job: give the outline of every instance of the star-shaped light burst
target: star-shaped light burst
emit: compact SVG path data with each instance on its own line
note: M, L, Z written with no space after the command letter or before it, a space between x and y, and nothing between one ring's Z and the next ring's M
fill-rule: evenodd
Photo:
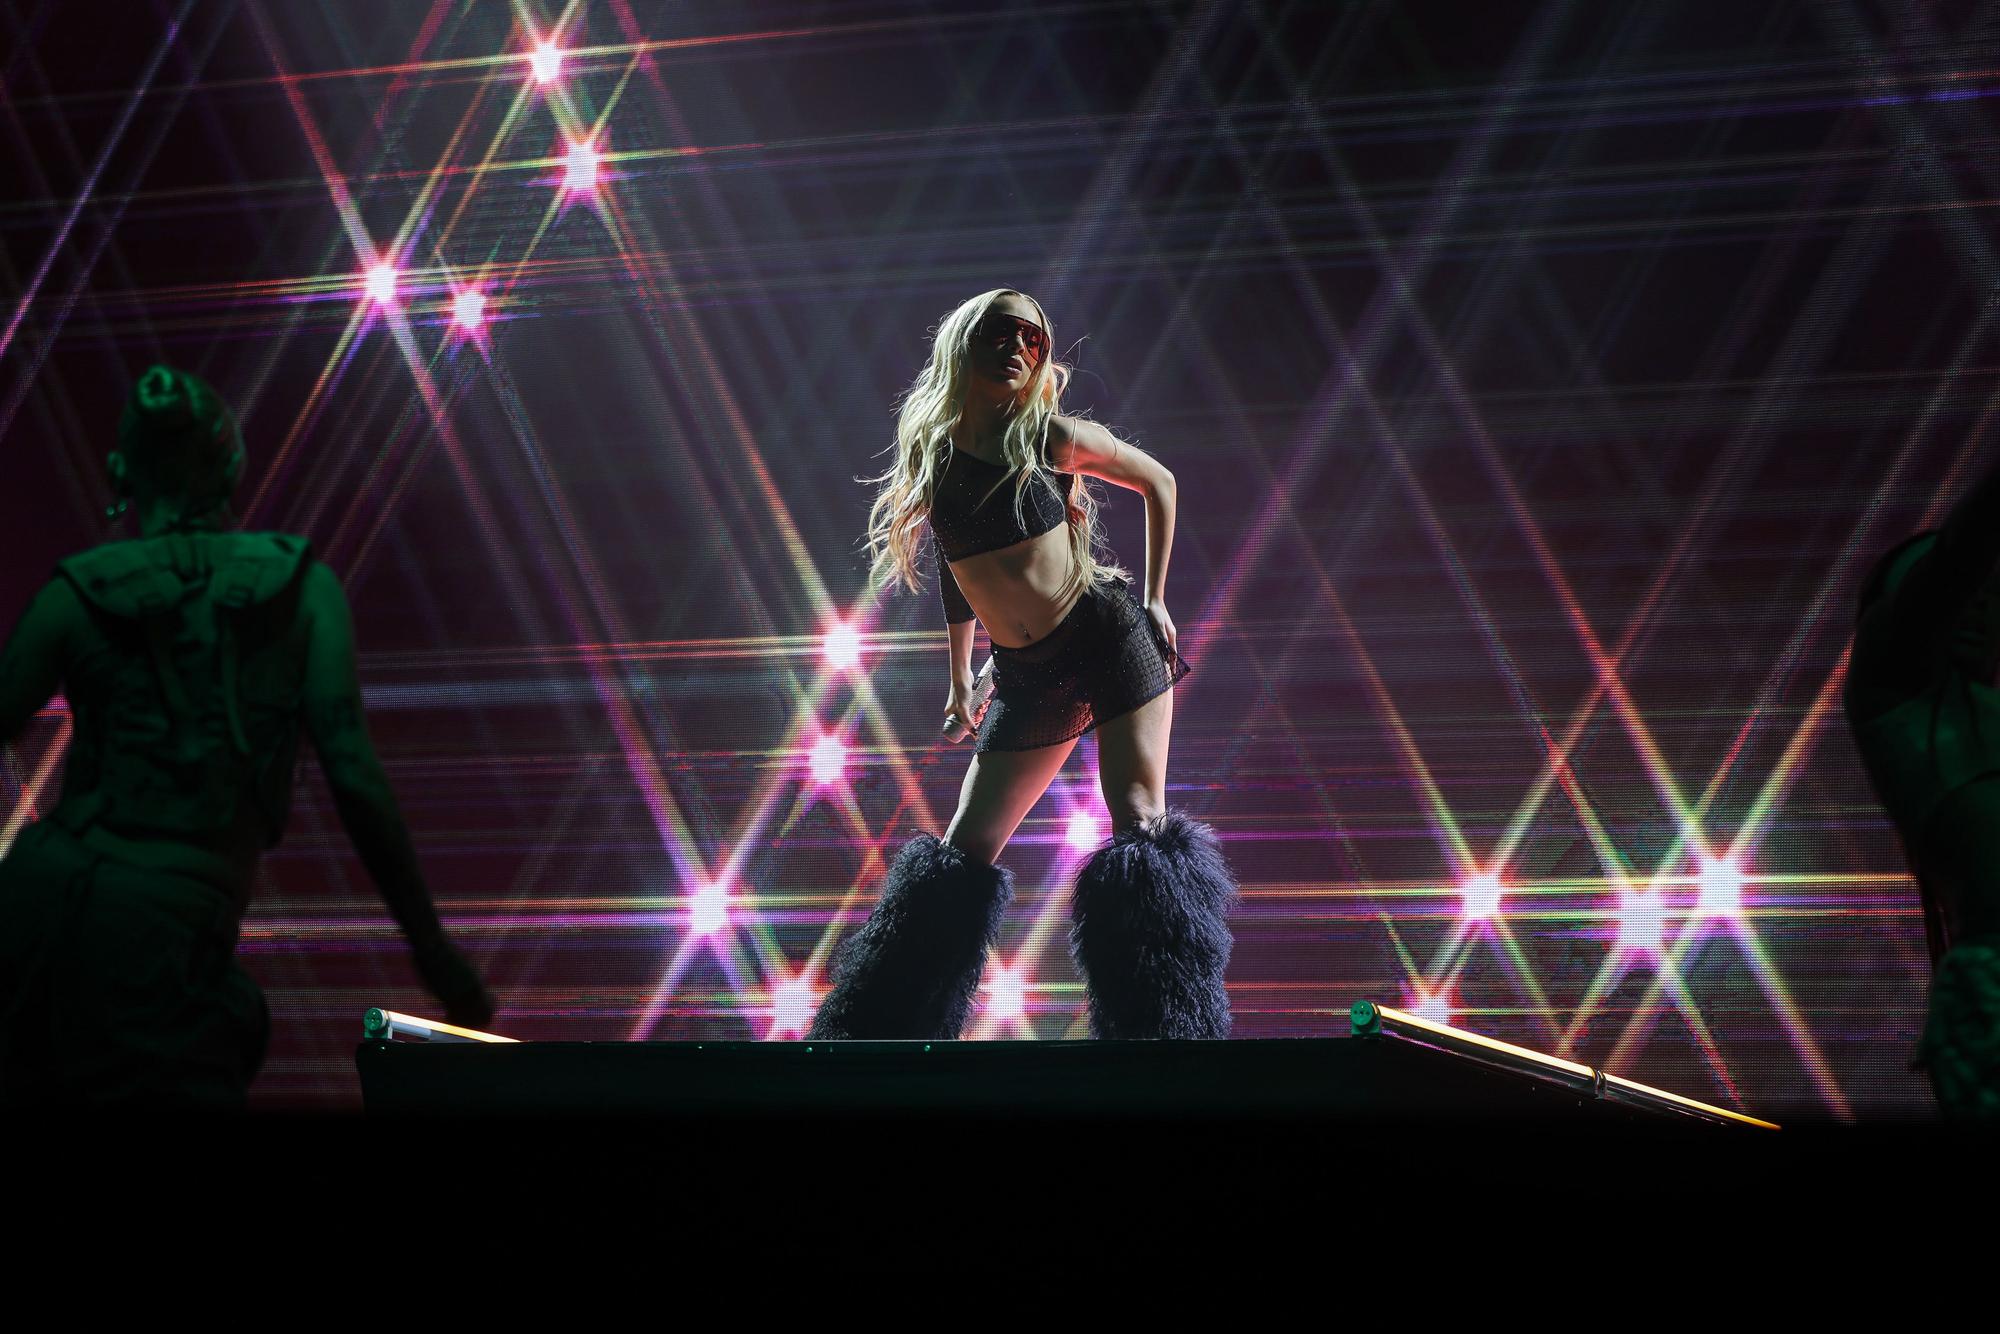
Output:
M1631 890L1623 895L1620 906L1617 945L1624 952L1657 958L1663 951L1666 926L1664 906L1656 892Z
M994 1018L1001 1020L1019 1019L1025 1012L1025 985L1018 972L1011 968L997 968L987 983L988 999L987 1008Z
M560 75L564 54L563 50L554 38L539 41L529 56L530 71L536 83L546 86L555 82Z
M1080 852L1088 852L1094 849L1104 838L1102 823L1097 816L1086 810L1077 810L1069 817L1065 833L1065 841L1070 848Z
M454 325L467 334L477 335L484 325L487 302L485 294L476 287L468 287L458 291L453 298L452 308Z
M599 183L602 155L600 148L589 139L579 139L569 142L563 158L564 166L563 188L571 194L583 194L595 191Z
M1699 897L1697 910L1704 916L1733 918L1742 915L1745 875L1732 857L1704 858L1698 874Z
M802 975L786 979L772 992L772 1009L773 1035L803 1033L810 1024L817 1006L818 998L808 978Z
M1451 1024L1453 1007L1445 991L1441 989L1433 992L1420 992L1411 998L1407 1004L1409 1011L1418 1017L1439 1024Z
M1462 904L1461 909L1463 916L1469 921L1488 920L1497 913L1502 899L1503 887L1498 875L1490 872L1480 872L1467 878L1461 885Z
M830 735L820 737L814 744L809 753L809 771L814 781L822 786L837 782L843 773L847 757L847 748L836 738Z
M694 934L704 936L711 935L727 926L729 918L729 898L726 886L718 881L703 885L695 895L690 906L689 927Z
M365 273L364 286L367 297L378 305L391 306L397 303L399 284L399 273L395 264L387 259L373 264Z
M822 656L829 666L839 670L848 670L858 665L861 659L863 645L860 630L842 621L829 628L822 637Z

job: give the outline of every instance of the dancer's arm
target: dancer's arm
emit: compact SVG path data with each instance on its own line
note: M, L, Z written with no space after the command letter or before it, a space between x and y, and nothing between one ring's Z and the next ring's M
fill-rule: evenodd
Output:
M955 720L969 731L976 729L979 720L972 716L970 701L974 680L971 662L975 622L975 615L959 587L949 565L933 537L933 554L948 631L948 662L951 682L946 707L946 719Z
M971 700L975 680L971 664L975 624L973 619L948 623L948 659L950 671L950 686L946 709L946 718L954 720L969 731L976 730L980 719L974 715Z
M45 586L26 610L0 654L0 743L11 743L54 695L61 681L64 646L71 628L84 615L75 593L66 581L58 577Z
M1095 476L1145 496L1147 515L1147 550L1143 584L1146 609L1170 647L1176 647L1177 632L1165 608L1165 589L1177 509L1177 483L1171 471L1143 450L1121 440L1095 422L1060 416L1053 418L1050 436L1050 461L1061 470Z
M933 556L936 569L942 605L948 626L968 625L975 619L975 614L959 586L948 562L933 537Z
M419 869L414 845L365 724L354 657L351 613L337 579L327 567L315 563L306 573L302 597L310 624L304 718L342 823L394 920L410 943L423 984L445 1005L450 1022L477 1027L489 1021L495 1004L477 974L447 938Z

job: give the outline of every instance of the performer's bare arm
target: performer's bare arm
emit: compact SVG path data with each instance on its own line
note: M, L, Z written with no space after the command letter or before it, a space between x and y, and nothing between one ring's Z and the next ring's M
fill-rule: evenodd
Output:
M365 724L355 662L351 614L339 582L327 567L315 563L306 573L303 594L310 635L305 690L305 722L343 826L396 923L409 941L427 986L457 1012L457 1022L486 1022L492 1006L472 994L479 985L447 941L419 867L415 847Z
M1050 435L1050 461L1058 470L1095 476L1145 496L1147 515L1147 553L1142 585L1147 610L1170 647L1177 647L1177 632L1165 609L1165 589L1177 508L1177 485L1173 473L1149 454L1121 440L1096 422L1057 415L1053 420Z

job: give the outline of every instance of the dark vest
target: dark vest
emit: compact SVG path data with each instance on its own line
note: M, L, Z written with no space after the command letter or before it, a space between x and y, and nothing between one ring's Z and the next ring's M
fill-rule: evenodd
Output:
M279 841L288 814L299 732L307 645L299 592L311 552L305 539L282 534L179 533L100 546L64 561L57 568L87 604L94 631L75 657L65 683L74 725L57 819L77 830L95 825L131 837L220 842L247 828L267 847Z

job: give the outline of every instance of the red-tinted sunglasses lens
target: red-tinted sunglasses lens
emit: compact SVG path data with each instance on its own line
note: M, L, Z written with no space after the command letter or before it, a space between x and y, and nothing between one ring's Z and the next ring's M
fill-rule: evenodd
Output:
M1019 333L1026 349L1038 358L1046 352L1047 337L1043 330L1033 323L1009 316L988 316L977 328L975 332L982 341L1011 341Z

